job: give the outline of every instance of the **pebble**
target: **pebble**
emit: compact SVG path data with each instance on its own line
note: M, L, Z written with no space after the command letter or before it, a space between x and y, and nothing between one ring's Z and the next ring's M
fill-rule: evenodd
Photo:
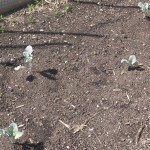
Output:
M44 110L42 111L46 110L46 106L44 104L41 109L42 110Z
M29 120L29 118L26 118L25 121L28 122Z

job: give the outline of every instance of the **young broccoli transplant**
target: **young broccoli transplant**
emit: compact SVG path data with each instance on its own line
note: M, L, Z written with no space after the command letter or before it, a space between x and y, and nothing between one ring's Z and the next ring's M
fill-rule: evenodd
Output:
M138 5L141 9L141 10L143 13L143 18L147 17L146 16L146 13L148 13L148 9L149 5L150 4L146 3L139 2Z
M33 54L32 56L32 54L33 50L31 45L30 45L26 47L24 53L23 51L23 56L26 63L29 63L27 62L31 63L32 59Z
M127 61L127 59L123 59L122 58L121 63L125 63L124 62L128 64L130 65L128 66L133 66L137 61L135 55L130 55Z
M13 139L18 139L23 135L24 131L22 131L22 132L18 130L18 127L16 123L11 123L8 128L2 129L0 129L0 135L7 135L13 137L15 138Z
M28 45L25 49L23 53L23 56L25 63L29 63L30 69L31 67L32 63L31 65L32 59L33 54L32 56L33 49L31 45ZM14 68L15 71L16 69L16 71L22 68L24 68L24 66L20 65Z

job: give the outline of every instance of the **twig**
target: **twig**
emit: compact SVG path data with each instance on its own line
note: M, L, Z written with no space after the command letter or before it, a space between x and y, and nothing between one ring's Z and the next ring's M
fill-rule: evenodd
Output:
M126 91L126 95L128 100L128 105L131 101L129 96Z
M82 124L80 125L75 125L71 128L73 129L73 134L74 134L78 132L84 130L82 129L88 125Z
M24 107L24 105L20 105L15 107L17 108L15 109L19 108Z
M98 136L93 129L93 132L97 139L100 144L101 144L101 142Z
M77 107L66 100L63 101L68 104L74 108L75 108Z
M67 124L65 123L61 120L58 121L70 130L72 128Z
M98 113L100 112L96 113L92 115L84 121L84 124L87 124L91 118L92 120L96 115L100 114Z
M86 123L87 124L89 120L96 116L98 113L95 114L91 115L90 117L85 120L83 124L79 125L73 125L72 130L73 128L73 132L74 134L80 131L81 131L86 127L87 127Z
M139 141L142 134L143 130L145 127L145 125L144 125L140 127L136 135L135 140L135 144L137 145Z

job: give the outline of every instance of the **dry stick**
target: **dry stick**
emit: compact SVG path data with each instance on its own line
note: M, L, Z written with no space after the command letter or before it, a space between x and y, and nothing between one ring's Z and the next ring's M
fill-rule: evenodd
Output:
M99 112L92 115L84 121L84 124L88 123L90 119L94 118L95 116L99 114L99 113ZM101 143L100 139L99 139L97 134L96 134L94 130L92 131L93 133L96 137L96 138L100 144L101 144ZM89 126L88 128L90 129Z
M97 139L100 144L101 144L101 143L100 139L99 139L97 134L96 134L94 130L91 132L93 132Z
M140 127L136 135L135 140L135 144L137 145L139 141L142 134L143 130L145 127L145 125L144 125Z
M67 124L65 123L61 120L58 121L70 130L72 128Z
M90 116L89 118L86 119L83 124L80 125L75 125L75 126L73 126L72 127L69 125L65 123L62 120L59 120L60 123L63 124L66 128L68 128L69 130L72 130L73 129L74 130L73 133L75 134L76 133L83 129L84 127L88 126L86 124L91 119L96 116L97 114L99 114L99 113L96 113ZM94 132L94 131L93 131ZM94 134L95 134L95 133ZM100 141L100 140L99 141Z
M98 113L92 115L84 121L85 122L80 125L75 125L72 127L73 131L74 134L78 132L83 130L84 127L87 127L87 125L86 125L88 121L97 115Z
M17 108L15 109L19 108L24 107L24 105L20 105L15 107Z
M88 123L90 119L94 118L95 116L99 114L99 113L99 112L92 115L88 118L85 120L83 124L84 124Z
M74 108L76 108L76 106L66 100L63 101L65 102Z
M84 123L85 124L88 122L90 122L88 121L94 117L99 114L99 113L100 112L96 113L89 117ZM94 131L93 129L93 132L100 144L101 144L101 142L97 135ZM89 127L88 126L88 128L89 128Z

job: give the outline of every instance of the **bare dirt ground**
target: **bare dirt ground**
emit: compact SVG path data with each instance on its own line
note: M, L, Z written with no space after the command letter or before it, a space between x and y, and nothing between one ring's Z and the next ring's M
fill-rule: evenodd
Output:
M9 137L1 136L0 141L1 150L150 150L150 144L150 48L150 27L149 12L146 19L137 6L138 1L110 0L96 0L88 1L73 2L69 2L69 10L62 6L58 9L52 4L47 3L42 6L35 5L32 10L25 8L5 16L0 23L1 30L0 37L0 118L0 127L5 129L12 121L23 126L19 129L26 132L18 141L12 141ZM32 45L34 49L32 65L32 70L25 64L25 68L15 71L14 67L20 64L19 58L22 58L22 53L27 45ZM143 64L142 68L135 68L131 69L121 64L121 59L126 58L133 54L136 56L139 63Z

